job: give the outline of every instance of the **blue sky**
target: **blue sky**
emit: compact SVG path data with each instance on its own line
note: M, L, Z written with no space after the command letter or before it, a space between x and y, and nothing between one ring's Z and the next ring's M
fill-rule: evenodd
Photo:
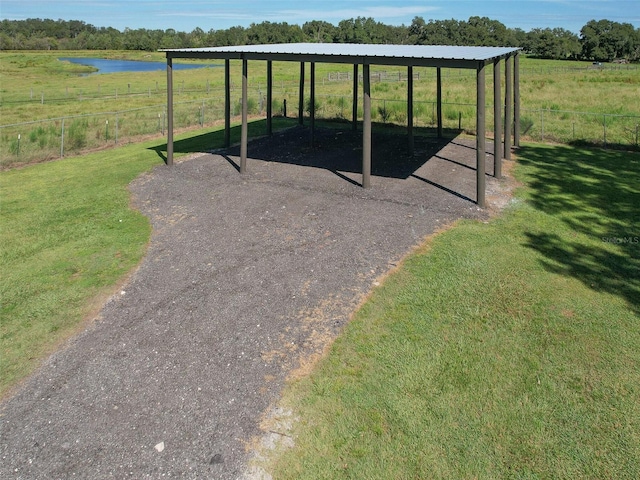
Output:
M188 32L199 26L203 31L224 29L237 25L246 26L264 21L300 24L310 20L324 20L336 25L340 20L364 16L390 25L410 24L415 16L437 20L449 19L466 20L471 16L485 16L499 21L511 28L519 27L526 31L536 27L560 27L579 33L580 28L591 19L604 19L629 23L640 29L640 0L449 0L445 1L413 0L195 0L188 1L168 0L0 0L0 19L18 20L29 18L45 18L83 21L98 27L113 27L119 30L127 28L169 29Z

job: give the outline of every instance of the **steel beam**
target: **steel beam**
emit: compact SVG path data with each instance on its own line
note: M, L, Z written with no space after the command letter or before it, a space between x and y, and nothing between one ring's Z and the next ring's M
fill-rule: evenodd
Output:
M301 125L305 124L303 119L304 115L304 91L305 63L301 61L300 65L299 86L299 95L298 118L298 123Z
M512 113L513 91L513 86L512 67L513 57L510 56L505 59L505 106L504 117L505 121L504 148L504 159L511 160L512 130Z
M359 73L358 64L353 64L353 91L352 114L352 128L355 132L357 130L358 110L358 87L359 83L358 81Z
M241 145L240 172L241 174L246 172L247 155L248 133L248 63L247 59L242 59L242 115L241 138Z
M167 115L168 119L167 132L167 165L173 165L174 143L174 128L173 95L173 75L172 58L167 57Z
M273 131L272 122L273 84L273 74L272 61L267 61L267 100L266 113L267 117L266 121L267 125L267 135L272 135Z
M443 135L443 127L442 104L442 82L441 69L439 66L437 69L437 137L442 139Z
M485 116L485 66L482 62L477 69L477 104L476 127L476 132L477 188L476 202L480 207L485 208L485 129L486 125Z
M413 95L414 91L413 74L413 67L408 67L407 72L408 78L407 95L408 99L407 104L407 119L408 141L408 147L409 155L412 156L414 155L414 143L413 120L414 100Z
M520 147L520 94L519 81L520 77L519 70L519 53L516 52L514 59L514 147Z
M230 82L230 60L226 59L225 62L225 94L224 117L225 122L224 127L224 146L229 148L230 144L231 105L231 95L230 91L231 87Z
M500 59L494 60L493 73L494 95L494 107L493 111L494 115L494 178L502 178L502 119L501 76Z
M363 146L362 179L362 187L366 189L370 188L371 166L371 138L372 134L371 113L370 80L370 65L365 63L363 66Z
M311 145L313 148L315 137L315 64L313 61L310 65L310 131L310 139Z
M326 55L320 54L260 52L216 51L217 52L169 50L173 58L198 59L242 59L266 61L268 60L279 61L308 62L344 64L351 64L362 63L368 58L361 55ZM479 60L474 58L464 59L445 59L422 57L388 57L376 56L376 65L399 66L432 67L474 69ZM504 58L504 54L499 57Z

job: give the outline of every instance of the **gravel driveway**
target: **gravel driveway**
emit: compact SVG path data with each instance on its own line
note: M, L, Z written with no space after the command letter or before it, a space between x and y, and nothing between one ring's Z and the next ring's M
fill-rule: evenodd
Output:
M488 215L469 200L475 198L474 141L457 138L445 145L416 140L416 157L407 160L401 144L391 138L375 135L372 188L364 191L359 185L360 136L331 130L318 130L315 148L305 147L308 130L298 128L249 144L248 174L237 173L237 150L196 155L171 167L161 166L130 185L135 206L152 220L153 234L146 258L127 284L105 304L98 318L59 352L50 357L13 397L3 402L0 412L0 479L205 478L235 479L246 471L252 440L260 436L259 419L276 403L286 378L336 335L373 284L427 235L458 218L482 218ZM500 183L486 176L490 192ZM487 154L487 169L491 172L492 156Z

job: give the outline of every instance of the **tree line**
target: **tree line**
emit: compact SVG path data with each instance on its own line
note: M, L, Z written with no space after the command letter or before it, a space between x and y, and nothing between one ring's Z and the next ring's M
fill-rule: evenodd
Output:
M500 22L486 17L473 16L466 20L426 20L416 16L410 25L393 26L362 17L342 20L336 25L323 21L309 21L301 26L284 22L270 22L254 23L247 27L237 26L226 29L205 31L198 27L190 32L180 32L173 29L126 29L122 31L109 27L97 27L78 20L29 19L25 20L1 20L0 25L0 50L133 50L152 51L164 48L187 48L300 42L410 44L427 45L474 45L522 47L526 53L542 58L602 61L624 60L635 62L640 61L640 30L630 24L603 20L592 20L582 27L579 35L562 28L535 28L527 32L518 28L509 28Z

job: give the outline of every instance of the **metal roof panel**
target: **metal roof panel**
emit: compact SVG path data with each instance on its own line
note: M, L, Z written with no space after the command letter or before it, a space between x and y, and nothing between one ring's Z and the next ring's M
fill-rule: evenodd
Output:
M361 44L298 43L274 44L216 47L184 49L164 49L160 51L176 54L198 53L207 54L214 58L216 54L250 54L279 56L284 55L293 56L344 57L365 57L375 59L423 59L465 61L484 61L505 56L519 50L518 48L508 47L460 46L418 45Z

